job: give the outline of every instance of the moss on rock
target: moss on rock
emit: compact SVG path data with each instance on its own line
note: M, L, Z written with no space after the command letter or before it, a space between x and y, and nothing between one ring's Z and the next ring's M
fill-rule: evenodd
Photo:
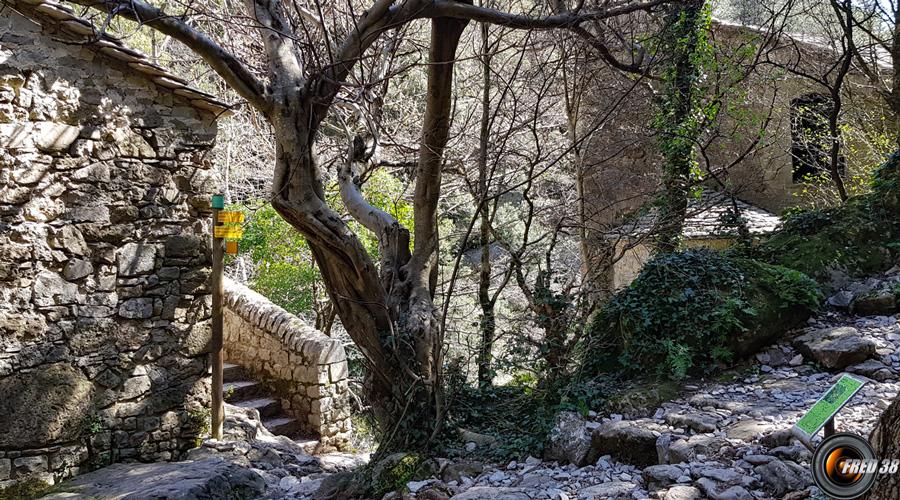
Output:
M387 456L374 464L371 468L370 483L376 496L379 497L388 492L404 489L408 482L425 478L436 472L433 461L420 454L399 452Z
M863 276L885 271L900 260L900 155L894 153L875 173L871 192L852 198L840 206L800 212L787 217L781 229L774 234L753 252L755 256L770 263L781 265L801 271L823 283L828 282L831 270L840 269L854 276Z

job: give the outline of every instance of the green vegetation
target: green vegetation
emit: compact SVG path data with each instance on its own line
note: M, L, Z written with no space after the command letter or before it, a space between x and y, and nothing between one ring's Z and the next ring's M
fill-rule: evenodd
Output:
M316 287L321 278L305 239L277 213L271 205L267 203L254 210L240 207L246 214L246 223L244 227L244 236L240 243L241 254L246 255L256 264L256 272L249 284L254 290L268 298L286 310L295 314L310 313L313 309L316 296Z
M674 250L680 238L686 204L691 184L700 174L696 160L694 148L706 120L716 115L718 105L703 102L708 90L703 84L705 70L713 59L713 47L709 39L711 16L710 7L703 1L692 0L671 5L660 40L658 50L661 55L668 58L664 64L660 77L663 87L657 98L657 112L652 126L659 132L659 147L664 159L662 170L664 190L657 201L660 211L661 228L657 236L659 249L666 252Z
M189 418L192 426L198 430L197 436L194 441L195 447L199 447L205 437L210 435L211 429L211 409L203 407L189 412Z
M621 371L628 373L652 373L676 379L713 370L737 357L749 355L807 317L818 305L822 298L816 283L798 271L712 250L693 250L660 256L649 262L632 285L617 294L589 319L585 352L585 374Z
M0 487L0 498L5 499L27 500L36 499L58 490L48 483L37 478L29 478L10 485L6 487Z
M482 447L477 450L486 459L500 461L521 458L527 455L539 456L543 451L546 435L553 426L555 415L561 408L548 401L529 387L511 385L500 387L486 387L477 389L466 386L453 395L449 418L452 428L458 427L482 434L498 438L498 445L492 448Z
M370 475L370 483L376 497L380 497L389 492L403 489L408 482L430 476L433 471L433 462L423 455L416 453L396 453L386 457L372 466L368 471Z
M798 270L822 282L828 280L830 271L840 269L855 277L885 271L900 258L900 194L900 156L894 154L875 172L871 190L864 194L850 198L845 204L836 207L799 211L788 215L781 229L756 249L752 253L764 261Z
M253 289L293 314L308 315L315 311L316 302L325 296L321 276L304 237L279 215L269 203L262 203L257 207L234 206L229 209L243 211L246 216L243 238L240 243L240 252L254 263L254 272L248 284ZM400 180L384 172L377 171L367 180L363 190L367 200L376 207L388 212L407 228L412 228L412 205L399 197L404 188ZM364 247L374 259L378 256L377 237L353 220L349 225L359 236ZM333 192L329 192L330 203L338 209L342 209L336 186L331 186ZM235 260L230 258L229 263L233 264Z
M103 431L103 427L101 419L96 415L92 415L89 420L87 424L87 432L91 435L98 434Z

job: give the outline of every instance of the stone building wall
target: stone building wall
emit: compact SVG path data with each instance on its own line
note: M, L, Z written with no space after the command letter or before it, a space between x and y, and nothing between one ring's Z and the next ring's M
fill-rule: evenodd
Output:
M211 300L207 283L210 270L209 247L202 222L212 180L203 156L212 145L216 134L214 115L146 79L127 64L104 55L114 44L94 46L64 42L68 32L54 31L18 13L9 0L0 0L0 490L33 480L51 483L79 472L120 460L175 460L193 445L207 418L209 387L207 352Z
M627 286L636 279L643 267L651 258L653 251L652 246L648 243L633 243L629 241L620 241L616 243L615 254L621 257L613 264L612 282L613 288L617 290ZM683 246L688 249L706 248L718 250L727 249L736 243L736 239L718 238L706 238L702 239L684 239Z
M348 367L344 348L339 340L328 337L259 294L236 282L225 279L224 345L226 361L240 365L281 399L282 407L301 424L303 431L319 436L322 444L327 447L343 448L348 442L351 432L348 384Z
M777 214L800 201L795 195L805 187L793 181L791 149L791 101L806 94L828 92L822 87L777 66L793 66L814 75L822 74L833 64L834 56L827 48L785 37L771 45L751 74L723 98L722 111L713 127L718 131L707 145L706 154L716 175L738 198ZM580 131L585 134L584 155L586 223L591 230L602 232L618 225L623 216L634 211L660 192L662 159L653 126L655 107L653 82L638 80L603 66L585 72L591 91L585 93ZM845 87L843 123L857 129L875 126L875 117L885 116L880 98L873 91L863 74L849 74ZM751 28L720 22L713 22L712 38L723 61L760 43L760 33ZM845 135L847 163L849 169L881 163L879 152L869 144L858 141L859 135ZM742 71L747 70L751 58L733 62ZM754 145L759 128L765 128L765 135ZM705 158L699 158L701 170L706 170ZM721 189L718 183L710 182L712 188Z

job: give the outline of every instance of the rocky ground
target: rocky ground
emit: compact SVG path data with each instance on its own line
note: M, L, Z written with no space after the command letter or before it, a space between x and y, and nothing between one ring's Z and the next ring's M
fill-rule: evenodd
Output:
M561 413L544 458L533 458L501 464L486 464L473 460L439 460L433 477L408 483L403 491L388 493L384 499L458 500L601 499L748 499L821 497L809 474L810 451L789 432L793 425L844 371L855 374L868 382L839 415L836 430L868 435L880 415L900 390L900 332L895 295L900 278L899 271L886 279L851 285L829 299L830 307L779 343L758 354L748 368L731 380L688 382L680 397L638 416ZM311 457L300 444L264 430L253 410L245 411L229 406L225 440L209 440L189 455L190 462L174 468L169 464L117 465L82 476L67 484L57 498L68 498L75 493L102 498L121 482L122 467L140 483L130 490L135 498L148 498L181 482L192 489L187 498L262 498L313 499L324 479L338 471L352 470L367 461L367 455L333 454ZM491 441L472 442L465 446L474 456Z
M444 467L441 477L407 484L408 493L392 495L397 498L526 500L531 499L608 499L651 498L673 500L700 498L744 500L748 499L821 497L809 474L810 451L791 434L790 428L844 372L852 373L868 382L838 416L836 430L868 435L880 415L900 391L900 325L897 313L896 294L900 271L886 277L848 285L829 299L830 308L810 320L807 325L758 355L745 375L727 382L699 382L686 385L681 397L650 410L644 419L591 413L585 418L569 412L560 416L545 457L557 459L552 461L531 457L521 462L491 465L454 463Z
M810 323L799 340L786 341L758 355L751 375L729 382L688 385L683 397L658 407L651 417L627 420L620 415L601 416L592 414L585 420L574 414L561 415L549 454L571 463L564 465L532 458L498 467L487 467L476 477L445 482L458 499L494 498L503 499L549 498L554 499L660 498L668 500L698 498L726 499L803 498L816 494L809 471L810 451L792 436L789 429L845 370L869 381L838 417L837 430L868 435L880 415L900 389L900 324L894 316L854 317L839 313L828 313ZM836 359L854 363L828 372L822 366ZM800 351L809 352L809 360Z

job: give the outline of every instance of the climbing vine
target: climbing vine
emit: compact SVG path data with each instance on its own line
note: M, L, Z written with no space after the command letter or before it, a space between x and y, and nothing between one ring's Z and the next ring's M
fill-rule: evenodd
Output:
M694 182L700 175L694 152L694 148L703 125L718 113L718 101L714 100L704 103L704 79L713 58L713 48L709 38L711 19L711 7L702 0L687 0L673 3L670 7L656 53L667 58L660 76L662 87L656 99L657 111L653 125L659 135L659 147L664 159L662 170L664 191L657 201L660 212L660 229L657 236L657 248L663 252L670 252L676 249L682 230L687 204Z

